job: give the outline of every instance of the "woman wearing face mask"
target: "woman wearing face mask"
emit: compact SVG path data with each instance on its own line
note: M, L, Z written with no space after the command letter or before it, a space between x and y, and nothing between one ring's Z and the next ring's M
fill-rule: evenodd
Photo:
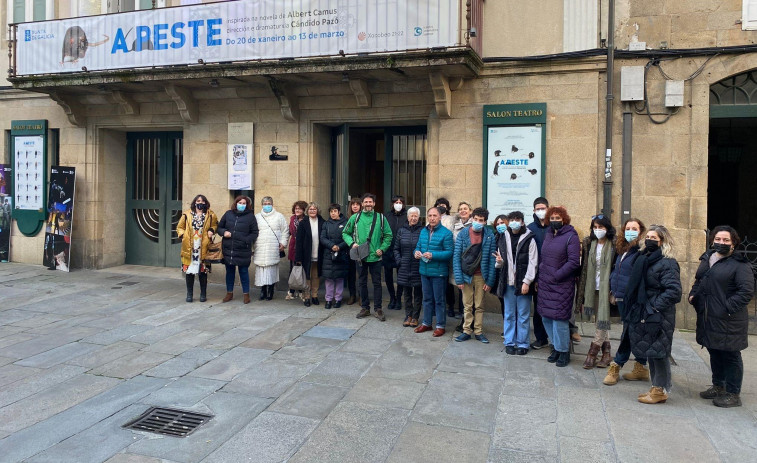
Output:
M749 319L747 306L754 293L754 278L751 266L742 254L733 252L740 243L739 234L731 226L717 226L712 231L713 238L712 249L704 253L700 258L700 264L695 277L695 282L689 294L688 300L695 308L697 313L696 336L697 343L708 349L712 374L712 386L699 394L701 398L712 399L715 406L726 408L741 406L740 394L744 370L741 351L747 348Z
M298 228L305 215L305 211L309 205L304 201L296 201L292 207L292 215L289 221L289 234L290 236L288 244L288 258L290 265L290 275L294 266L295 258L294 254L296 247L296 237ZM296 296L295 291L290 289L285 298L287 300L293 300ZM304 296L302 296L302 291L299 291L300 296L304 302Z
M406 317L403 323L405 327L418 327L422 303L422 283L419 271L420 261L414 257L414 251L417 245L423 226L419 223L420 211L417 207L412 207L407 211L408 223L398 230L395 241L394 258L398 265L397 276L398 289L401 286L404 299Z
M470 227L473 221L471 214L473 209L471 204L465 201L461 201L458 206L458 212L454 219L452 233L453 231L453 240L457 240L458 234L464 229ZM448 312L447 316L453 318L460 318L461 320L460 324L456 327L456 331L463 332L463 301L462 292L458 287L457 291L458 299L458 310L456 315L454 308L454 304L448 308ZM450 266L450 283L455 285L454 276L454 272Z
M499 240L503 233L507 232L508 215L504 214L499 214L494 220L492 224L494 228L495 242L499 243ZM491 293L497 295L498 293L498 287L502 269L498 267L495 270L495 283L491 289ZM504 297L497 296L500 301L501 312L504 320ZM504 338L504 332L500 335Z
M341 212L341 208L339 204L334 203L329 206L329 219L322 226L320 237L320 243L323 249L322 275L325 280L325 309L340 308L342 304L342 296L344 285L344 279L347 275L349 256L349 246L344 242L342 231L348 221Z
M620 342L613 361L610 365L606 376L602 382L606 385L614 385L618 383L620 370L630 358L631 348L628 329L629 325L626 318L627 311L626 307L625 296L628 283L634 263L639 254L640 240L644 239L647 229L641 220L634 218L630 218L623 224L623 234L616 239L616 245L617 259L610 280L611 297L616 301L623 326ZM646 358L636 356L633 371L623 374L623 379L630 381L649 381L649 372L646 368Z
M603 215L598 215L591 218L590 234L582 243L582 271L577 288L576 305L577 312L582 313L590 319L595 316L596 326L595 335L583 366L584 370L596 367L605 368L611 363L611 346L609 338L610 322L610 277L615 256L614 244L615 230L609 219ZM597 356L601 348L602 358L597 362Z
M651 225L646 233L643 247L633 266L625 297L626 306L632 352L635 356L647 358L650 369L652 386L648 392L639 395L638 401L648 404L664 403L672 386L670 363L670 356L675 325L676 305L681 299L680 267L672 255L672 239L667 229L661 225Z
M266 299L271 300L274 294L274 284L279 281L279 264L289 239L289 231L287 222L283 215L275 210L273 206L273 200L269 195L261 200L262 211L255 215L260 233L259 239L255 243L254 261L255 265L255 286L261 286L260 300Z
M324 249L320 244L320 235L324 224L324 220L320 214L320 208L317 203L311 202L307 208L307 217L301 224L298 230L295 258L295 265L303 265L309 287L304 294L304 305L308 308L311 304L319 306L318 292L320 284L320 280L319 276L323 274Z
M226 285L227 293L222 302L228 302L232 300L235 274L238 269L244 296L243 302L247 305L250 301L249 293L250 289L249 270L252 252L252 247L258 236L258 225L252 210L252 203L250 198L246 196L236 196L233 208L225 213L219 222L217 232L223 236L222 246L223 258L226 268Z
M394 258L394 248L396 241L397 233L402 227L408 223L407 211L405 208L405 198L399 194L392 197L392 209L384 215L392 231L393 237L392 244L382 258L382 264L384 271L384 277L390 300L387 309L392 310L401 310L401 301L403 288L399 284L395 290L394 281L394 269L398 266Z
M570 217L563 206L553 206L547 210L550 225L541 248L539 268L537 278L538 285L537 296L537 308L542 317L546 331L553 344L553 349L547 361L559 367L566 367L570 360L570 331L569 324L575 291L575 279L580 267L580 244L577 232L570 224Z
M357 290L356 286L357 280L357 270L356 263L353 259L348 259L347 280L347 284L350 295L346 302L347 305L353 305L357 300ZM362 205L360 197L353 197L348 204L348 218L355 214L359 213L362 209Z
M207 276L211 269L211 264L204 262L208 246L218 226L218 220L216 215L210 208L210 203L204 195L197 195L192 201L189 209L184 211L177 225L176 230L178 237L182 240L181 251L182 270L185 274L186 285L187 289L186 302L193 302L193 287L196 274L199 278L200 290L200 302L205 302L207 298Z

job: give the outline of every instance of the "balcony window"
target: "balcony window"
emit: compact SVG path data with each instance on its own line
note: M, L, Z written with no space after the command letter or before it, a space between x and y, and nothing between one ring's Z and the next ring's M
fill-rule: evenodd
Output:
M8 16L11 22L15 23L33 21L40 21L48 19L53 19L54 9L54 4L53 0L7 0L7 9L10 13Z

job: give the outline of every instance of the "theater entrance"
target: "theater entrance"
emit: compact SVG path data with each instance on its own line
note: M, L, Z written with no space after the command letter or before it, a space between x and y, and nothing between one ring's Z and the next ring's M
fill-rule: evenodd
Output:
M425 216L426 197L427 139L427 126L375 127L355 126L344 124L332 130L332 161L331 200L344 205L352 198L358 198L367 192L377 195L376 211L386 212L390 205L393 194L405 196L407 207L417 206Z

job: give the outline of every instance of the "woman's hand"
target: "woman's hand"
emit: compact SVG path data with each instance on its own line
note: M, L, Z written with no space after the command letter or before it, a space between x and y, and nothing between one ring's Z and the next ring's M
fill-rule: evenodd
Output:
M226 238L230 238L231 236L231 232L229 231L225 231L223 237Z
M694 296L689 296L688 300L690 304L691 303L692 303Z
M207 232L207 236L212 239L213 235L214 237L214 232L212 230L208 230Z
M498 248L494 254L493 252L493 255L495 258L497 264L499 264L503 262L503 259L500 253L499 249Z
M331 249L334 253L335 252L339 251L339 246L337 245L333 245Z
M423 254L419 251L415 251L414 256L415 259L421 259L422 255Z
M522 284L521 293L523 295L528 294L529 290L529 284L524 283Z

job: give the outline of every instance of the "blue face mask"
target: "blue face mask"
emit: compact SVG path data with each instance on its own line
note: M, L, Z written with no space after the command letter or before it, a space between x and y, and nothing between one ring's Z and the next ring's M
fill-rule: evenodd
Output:
M505 224L498 224L496 228L497 232L501 234L506 232L508 226Z
M246 204L244 203L237 203L236 207L238 211L240 211L241 212L246 210Z
M273 207L272 205L264 205L262 208L263 212L268 213L270 213L272 211Z
M484 225L478 222L473 222L471 226L474 231L479 232L483 229Z
M513 221L509 223L509 227L514 231L516 231L520 230L521 226L521 222L519 221Z
M638 237L639 233L638 231L630 230L625 230L624 235L625 238L627 242L630 242L634 240Z

